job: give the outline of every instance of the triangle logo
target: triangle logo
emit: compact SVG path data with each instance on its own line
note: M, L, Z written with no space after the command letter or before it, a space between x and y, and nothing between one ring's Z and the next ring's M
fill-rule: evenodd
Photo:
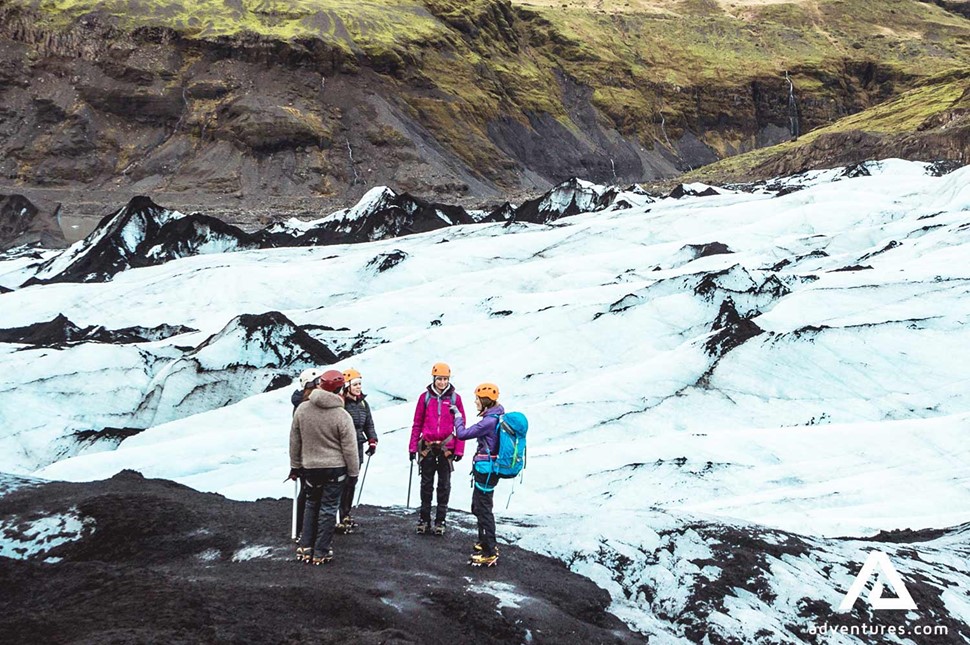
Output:
M875 549L869 555L864 565L848 591L839 607L837 612L844 613L850 611L874 572L878 570L879 574L868 596L869 603L875 610L892 609L915 610L917 607L900 576L893 566L886 553ZM897 598L884 598L882 594L886 581L891 586Z

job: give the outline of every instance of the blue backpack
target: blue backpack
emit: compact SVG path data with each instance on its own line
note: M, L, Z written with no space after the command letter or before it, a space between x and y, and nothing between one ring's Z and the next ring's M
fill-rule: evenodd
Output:
M508 412L503 415L489 415L496 417L498 422L498 455L492 462L492 473L501 478L513 478L519 475L525 466L526 456L528 421L525 415L520 412Z

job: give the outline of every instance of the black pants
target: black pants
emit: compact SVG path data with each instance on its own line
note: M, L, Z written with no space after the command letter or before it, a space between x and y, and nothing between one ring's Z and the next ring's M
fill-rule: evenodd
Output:
M339 513L341 520L351 515L351 510L358 481L358 477L348 477L340 501ZM363 443L358 443L358 449L360 464L363 465Z
M431 523L431 505L434 488L434 481L436 474L438 479L436 493L436 501L435 524L441 524L445 523L451 487L450 483L452 468L452 462L442 451L432 450L420 461L421 486L420 491L421 501L420 520L425 523Z
M308 469L303 472L307 495L300 546L307 547L313 546L315 554L324 554L331 549L336 515L340 498L346 479L346 467L336 468Z
M495 523L493 511L493 505L494 487L498 480L498 476L474 472L474 477L476 484L473 490L471 509L478 522L478 540L482 547L482 555L491 555L495 554L496 534ZM488 492L481 490L478 485L493 489Z

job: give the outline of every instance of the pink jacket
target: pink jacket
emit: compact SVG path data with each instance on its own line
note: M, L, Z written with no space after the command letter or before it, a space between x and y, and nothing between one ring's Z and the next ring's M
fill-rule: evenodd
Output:
M451 405L451 397L454 392L455 404L464 419L465 413L461 398L454 390L454 386L450 384L448 389L439 396L430 384L419 398L415 410L409 447L409 452L418 452L420 439L430 442L442 441L451 434L453 438L446 444L446 449L459 456L464 454L464 442L454 438L454 418L449 409Z

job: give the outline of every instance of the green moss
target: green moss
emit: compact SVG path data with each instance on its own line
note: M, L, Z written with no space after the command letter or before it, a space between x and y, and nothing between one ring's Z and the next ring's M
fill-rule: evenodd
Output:
M385 124L380 124L368 130L365 134L370 143L378 147L390 147L394 148L409 147L414 147L409 138L397 130Z
M823 132L837 132L849 130L861 130L880 133L896 133L916 130L928 118L952 107L964 94L968 84L945 83L938 85L931 85L907 92L897 99L843 119L833 125L813 131L805 140L810 141Z
M652 121L655 117L659 119L660 109L654 96L637 89L609 87L600 87L595 90L592 97L593 104L613 121L621 133L628 134L634 134L644 129L645 121Z
M491 144L473 106L468 103L422 97L414 97L408 102L412 110L412 117L424 122L435 135L436 139L451 148L473 168L484 176L496 173L506 163L505 156Z
M154 25L165 25L181 31L190 37L211 37L249 33L286 40L313 37L332 42L351 42L362 49L379 44L434 41L446 33L448 29L427 12L421 3L408 0L389 0L382 2L356 2L345 0L241 0L234 2L219 0L47 0L33 0L32 5L40 9L54 26L63 26L83 15L96 11L114 18L119 26L126 29Z
M318 38L373 58L379 70L394 73L419 62L429 48L454 51L460 64L475 66L474 56L497 55L506 59L492 69L506 78L511 68L517 93L535 104L543 103L522 88L542 69L559 67L591 86L613 85L624 88L628 83L608 80L635 68L640 81L686 86L714 81L724 84L781 72L796 67L840 64L844 60L878 60L898 67L901 72L921 76L954 66L954 61L970 63L966 44L970 34L966 20L926 3L909 0L822 0L809 4L783 3L750 6L730 16L711 0L690 0L673 5L673 12L655 11L612 13L576 3L513 9L495 0L385 0L381 2L342 0L19 0L41 9L52 24L62 26L93 10L112 16L123 29L159 24L176 28L190 37L206 38L251 33L279 39ZM522 39L532 43L532 51L519 52ZM539 90L550 86L548 77L537 84Z

